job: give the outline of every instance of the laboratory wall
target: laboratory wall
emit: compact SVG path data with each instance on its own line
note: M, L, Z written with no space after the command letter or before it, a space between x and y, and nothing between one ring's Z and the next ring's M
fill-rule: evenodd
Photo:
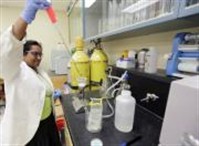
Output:
M122 38L110 41L106 41L102 43L103 47L107 54L109 58L109 63L114 64L116 60L121 56L122 50L133 50L137 51L143 48L147 48L151 46L155 47L159 53L158 60L158 68L165 68L168 55L172 49L172 41L174 36L179 32L199 32L199 27L192 28L182 29L179 30L157 33L135 37ZM28 28L27 39L35 39L42 43L44 51L44 55L43 60L41 65L47 70L51 69L50 68L50 54L52 49L56 48L58 42L62 41L60 37L54 27L50 22L45 11L40 11L37 15L37 20L32 23ZM58 19L58 28L60 29L66 43L69 44L68 42L73 43L76 35L81 34L80 30L82 26L79 23L80 17L79 13L75 14L76 19L72 21L73 20L68 21L66 13L63 11L56 11ZM20 8L16 8L0 7L1 9L0 14L1 12L0 18L1 16L0 23L0 30L1 32L11 25L16 19L20 14L21 10ZM85 48L90 48L94 45L88 44ZM74 33L74 29L78 30L78 33ZM67 25L70 24L70 27Z
M106 42L103 43L104 50L105 50L109 57L109 62L110 64L114 64L117 59L121 56L122 50L135 50L137 51L143 48L147 48L151 46L155 47L157 50L159 54L158 59L158 68L160 68L165 69L166 63L167 58L172 49L172 45L173 37L179 32L190 32L194 33L195 32L199 33L199 27L193 27L195 28L182 29L173 31L169 31L160 33L146 35L137 37L133 37L122 39L115 40Z
M55 48L56 48L58 42L62 42L62 40L59 35L55 28L50 21L45 11L39 11L36 16L37 18L28 28L27 35L26 39L33 39L38 41L42 43L44 56L41 65L44 69L48 71L50 67L50 58L51 50ZM14 7L0 7L0 32L2 32L11 25L12 25L19 16L22 10L22 8ZM63 11L56 11L56 13L58 20L58 27L66 43L68 42L68 33L67 20L67 16L65 12Z

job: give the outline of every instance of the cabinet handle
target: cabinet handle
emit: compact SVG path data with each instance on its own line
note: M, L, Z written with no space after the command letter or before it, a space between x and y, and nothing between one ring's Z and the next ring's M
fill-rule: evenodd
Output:
M156 94L151 94L151 98L154 102L155 101L160 98L158 97L160 96L154 95Z
M146 101L144 102L149 102L151 95L150 93L147 93L145 98L143 98L140 100L141 102Z
M139 101L144 102L142 101L149 102L151 99L151 101L155 101L160 98L159 97L159 96L156 95L152 93L151 95L151 93L147 93L145 98L144 98Z

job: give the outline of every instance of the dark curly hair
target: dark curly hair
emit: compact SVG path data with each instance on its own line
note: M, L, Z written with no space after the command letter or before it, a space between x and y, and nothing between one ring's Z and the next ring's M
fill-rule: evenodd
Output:
M27 40L23 46L23 53L24 57L27 53L27 52L31 50L31 46L36 45L40 47L41 48L42 48L41 44L38 42L34 40L28 40L28 42Z

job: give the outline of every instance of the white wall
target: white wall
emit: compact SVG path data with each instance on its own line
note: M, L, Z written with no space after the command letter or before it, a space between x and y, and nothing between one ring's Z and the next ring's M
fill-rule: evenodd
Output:
M40 11L37 13L36 20L30 25L29 25L27 33L27 39L34 39L42 43L44 56L41 64L44 69L49 70L50 66L50 57L51 49L55 48L58 42L62 42L62 41L56 30L49 20L46 12L44 11ZM1 33L3 31L12 24L13 24L20 14L22 9L18 8L2 7L0 7L0 29ZM63 36L65 42L68 42L68 34L67 27L68 29L67 22L67 18L66 13L60 11L56 11L56 13L58 20L58 28L60 29Z
M157 48L159 54L158 63L158 68L163 68L164 70L166 63L166 59L164 58L164 54L169 53L171 52L172 46L172 40L176 33L181 32L195 32L199 33L199 27L194 27L196 28L183 29L175 31L166 32L153 34L142 36L116 40L105 42L103 42L103 45L104 49L108 55L109 57L109 63L114 64L116 59L118 59L121 55L122 50L128 49L127 50L135 49L133 50L139 50L142 48L146 48L150 46L153 46Z

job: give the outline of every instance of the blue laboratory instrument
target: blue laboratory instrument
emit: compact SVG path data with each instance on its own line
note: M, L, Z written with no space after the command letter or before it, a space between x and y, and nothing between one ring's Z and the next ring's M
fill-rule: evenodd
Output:
M195 34L183 32L183 33L177 33L173 40L173 44L172 53L167 62L166 73L167 75L171 76L175 76L184 77L183 74L186 73L191 73L196 74L194 73L199 73L199 34Z

